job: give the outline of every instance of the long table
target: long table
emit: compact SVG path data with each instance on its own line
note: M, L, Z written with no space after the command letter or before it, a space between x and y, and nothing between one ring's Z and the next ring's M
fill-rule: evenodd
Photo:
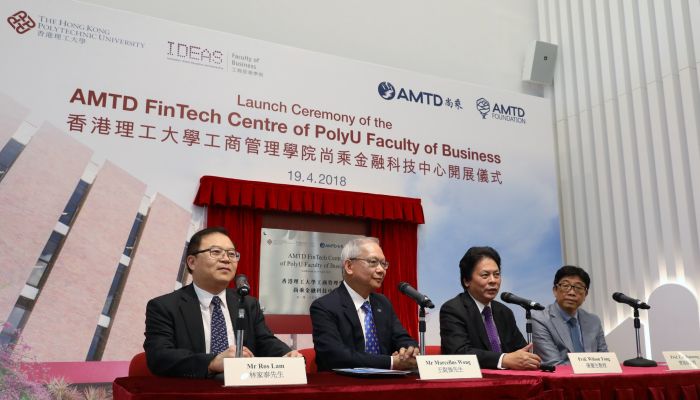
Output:
M396 378L360 378L337 375L329 372L308 374L308 385L263 387L224 387L221 381L154 377L133 377L117 378L113 384L114 399L204 399L208 400L223 399L344 399L359 400L362 395L371 393L371 398L387 400L428 399L432 400L471 399L616 400L682 400L700 400L700 371L670 371L664 366L645 368L623 367L623 374L574 375L570 367L563 366L552 373L538 372L481 370L485 378L437 381L422 381L415 375Z
M666 366L660 366L648 368L622 366L622 374L586 374L574 375L571 366L558 366L554 373L499 370L482 371L485 377L505 376L510 377L538 377L543 381L544 398L556 400L562 399L601 400L640 400L647 399L660 400L691 399L695 400L700 399L700 371L669 371Z
M541 378L533 377L518 377L498 376L481 379L470 379L443 381L422 381L414 375L395 378L360 378L338 375L329 371L307 375L308 384L295 386L249 387L223 387L221 381L214 380L152 377L133 377L117 378L113 384L114 400L125 399L141 400L200 399L212 400L221 399L267 399L284 400L304 399L361 400L364 395L371 394L367 398L387 400L426 399L442 400L473 399L485 399L489 398L534 400L540 399L543 390Z

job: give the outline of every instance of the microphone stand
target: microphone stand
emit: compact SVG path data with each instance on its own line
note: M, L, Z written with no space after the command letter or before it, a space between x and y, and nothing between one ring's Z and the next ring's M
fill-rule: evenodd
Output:
M425 355L425 334L426 330L425 313L425 307L420 306L419 315L419 350L421 355Z
M245 295L239 292L238 317L236 321L236 330L235 334L236 338L236 350L235 357L239 359L242 355L242 350L244 341L244 337L245 313L244 303Z
M640 335L639 331L641 326L639 318L639 309L635 305L634 310L634 323L636 342L637 357L623 361L623 365L627 366L640 367L653 367L658 366L656 362L652 360L646 359L642 357L640 342Z
M525 308L526 320L526 332L527 340L528 344L532 343L532 331L531 312L531 308ZM533 349L530 349L531 354L533 351Z

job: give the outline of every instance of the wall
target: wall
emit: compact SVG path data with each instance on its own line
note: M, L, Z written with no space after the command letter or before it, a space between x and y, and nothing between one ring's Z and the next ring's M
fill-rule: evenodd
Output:
M676 283L687 288L696 302L700 283L700 134L700 90L698 86L698 64L700 60L700 3L696 0L646 1L542 1L538 2L541 39L558 44L560 50L552 91L547 93L554 105L562 224L565 261L592 269L593 285L587 305L602 317L606 332L615 333L616 328L625 329L611 345L627 348L622 342L631 340L633 333L627 321L632 313L631 308L613 303L609 294L618 290L636 298L650 299L658 288L659 296L652 297L661 305L667 305L660 296L674 291L663 290L664 285ZM655 326L646 327L643 346L648 354L653 349L679 350L671 335L663 335L662 325L671 325L696 339L700 331L697 315L680 318L680 312L664 313L652 305L651 311L641 313L642 321L647 325L647 315L653 313ZM697 313L697 307L691 304L684 312ZM658 332L658 336L650 336L648 331Z

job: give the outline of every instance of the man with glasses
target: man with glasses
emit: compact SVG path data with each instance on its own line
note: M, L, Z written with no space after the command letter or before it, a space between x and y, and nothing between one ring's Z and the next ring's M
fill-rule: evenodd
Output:
M567 354L571 352L608 352L600 319L595 315L580 309L588 293L590 282L590 278L587 272L580 267L572 266L563 266L556 272L552 291L556 301L543 311L532 311L532 318L534 351L542 358L543 363L550 364L569 364Z
M416 341L407 332L398 319L389 300L384 296L374 292L381 287L389 267L377 238L362 237L352 240L343 247L341 255L343 281L338 288L313 302L310 308L317 365L320 371L341 368L365 367L404 370L416 368L416 357L419 353Z
M234 331L241 328L235 325L240 298L235 290L227 288L235 275L240 257L225 228L215 227L201 230L193 235L188 245L186 261L193 283L171 293L149 300L146 310L146 326L144 346L149 369L157 375L199 378L211 377L223 371L223 359L234 357L236 352ZM245 317L243 357L266 356L301 356L273 335L266 325L259 303L254 297L246 296L244 300Z
M495 300L501 285L501 257L494 248L487 247L470 247L460 261L460 280L464 291L442 305L440 312L440 325L441 347L443 354L476 354L481 368L496 369L532 370L539 369L541 361L539 356L530 352L532 345L527 343L518 328L512 311L505 305Z

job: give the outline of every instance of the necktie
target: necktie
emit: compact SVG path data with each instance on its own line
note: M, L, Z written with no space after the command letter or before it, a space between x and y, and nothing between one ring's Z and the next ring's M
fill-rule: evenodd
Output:
M577 319L572 317L567 322L569 326L570 333L574 348L574 352L584 352L584 348L582 342L582 338Z
M361 307L365 313L364 321L365 333L365 352L371 354L379 354L379 347L377 333L373 318L372 310L369 302L365 301Z
M493 319L492 312L491 308L487 305L482 312L484 319L484 323L492 351L494 352L501 353L501 349L500 342L497 330Z
M211 318L211 353L218 354L224 351L229 347L225 320L221 307L221 300L218 296L214 296L211 303L212 303L213 307Z

